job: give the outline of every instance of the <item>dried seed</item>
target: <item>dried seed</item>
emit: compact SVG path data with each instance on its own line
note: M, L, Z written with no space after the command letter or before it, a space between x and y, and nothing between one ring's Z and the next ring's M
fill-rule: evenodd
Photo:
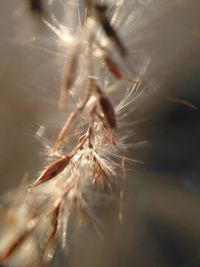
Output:
M122 71L118 64L113 60L112 56L108 50L97 41L96 42L98 47L102 50L103 54L103 57L106 64L108 68L117 79L122 79L123 77Z
M103 113L106 120L108 124L111 129L115 129L117 128L116 117L114 109L112 105L112 104L108 98L102 95L99 98L99 102Z
M83 102L82 102L81 106L77 107L75 111L71 113L62 129L59 134L57 139L53 147L52 151L53 153L60 149L64 143L68 139L70 135L73 131L77 125L81 115L81 113L88 101L90 97L90 91L86 96Z
M123 77L122 72L117 64L118 63L115 63L112 59L112 58L107 55L105 55L104 59L106 64L108 68L117 79L122 79Z
M57 206L56 206L52 213L52 222L51 220L52 229L45 247L43 254L43 259L45 263L47 262L52 258L55 251L55 246L57 238L58 232L58 218L60 210L60 205L59 205Z
M52 179L65 169L68 164L70 160L70 157L66 155L65 156L61 158L48 167L44 172L34 183L29 186L29 188L37 186Z
M63 76L63 80L62 85L60 91L60 95L59 99L58 104L59 109L64 110L66 109L69 92L73 85L76 79L77 69L79 56L78 45L77 47L72 55L69 63L65 66Z
M80 107L78 107L75 111L71 113L62 129L59 134L57 139L53 147L52 151L54 152L58 150L62 147L63 143L66 142L66 141L75 128L80 118L82 108Z
M90 89L93 94L97 96L99 104L104 115L106 122L107 120L108 126L112 129L116 129L117 127L115 112L111 102L110 101L103 93L99 86L94 82L96 81L90 80ZM95 115L99 115L98 114L95 109L92 111L95 112ZM101 114L100 117L101 119Z
M95 10L97 14L97 17L104 31L107 36L116 46L122 56L125 56L127 53L126 49L124 45L118 36L117 32L115 30L110 23L106 15L107 7L106 5L102 5L96 4L95 6Z

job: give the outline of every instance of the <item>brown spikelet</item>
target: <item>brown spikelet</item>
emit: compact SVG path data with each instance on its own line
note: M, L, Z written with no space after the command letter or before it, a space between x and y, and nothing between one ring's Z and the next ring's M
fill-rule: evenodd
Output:
M116 78L121 80L123 77L123 76L122 72L120 68L112 59L112 58L107 55L104 58L106 64L108 68L111 72Z
M39 185L52 179L65 169L65 168L68 164L70 160L70 157L67 155L65 155L48 167L40 177L32 184L28 187L34 187Z
M60 202L59 205L58 205L53 209L52 214L51 225L52 227L51 232L47 241L43 254L43 260L46 264L49 260L50 257L51 259L55 251L55 249L58 233L58 218L60 210Z
M99 98L99 103L100 105L105 118L108 124L111 129L116 129L117 127L116 117L114 109L112 105L112 104L108 98L102 95Z
M80 118L81 112L82 109L79 106L75 111L71 113L66 122L61 130L53 147L52 152L54 152L58 150L62 147L63 143L66 142L66 141L75 128Z
M119 79L123 79L124 78L123 75L122 71L120 67L115 61L109 51L102 45L97 41L96 42L97 46L102 50L103 54L103 58L105 62L105 63L110 71L115 77L115 78Z
M60 95L59 99L58 104L59 109L64 110L67 108L67 103L69 92L73 85L76 79L77 73L78 60L79 58L78 48L76 48L75 51L71 57L70 62L65 66L63 74L62 83L60 91Z
M115 44L116 47L122 56L125 56L127 53L127 51L124 45L120 39L116 31L110 23L109 20L106 15L107 7L108 6L97 4L96 3L95 8L97 18L103 29L106 35L111 41L111 42Z

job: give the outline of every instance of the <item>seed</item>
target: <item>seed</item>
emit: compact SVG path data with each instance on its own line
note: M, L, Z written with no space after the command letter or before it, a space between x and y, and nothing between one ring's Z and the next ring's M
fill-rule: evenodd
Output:
M61 158L48 167L40 177L32 184L28 187L34 187L39 185L52 179L65 169L68 164L70 160L70 157L66 155L65 156Z
M101 97L100 95L99 101L102 111L106 120L108 124L111 129L115 129L117 128L116 117L114 109L112 105L112 104L108 98L102 95Z

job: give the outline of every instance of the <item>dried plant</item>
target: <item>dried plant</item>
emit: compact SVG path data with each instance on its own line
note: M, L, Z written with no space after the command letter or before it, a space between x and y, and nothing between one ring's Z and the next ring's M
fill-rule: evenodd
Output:
M118 211L119 219L122 220L122 210L123 182L126 172L126 163L134 163L133 159L129 158L128 151L129 145L125 143L129 136L128 129L128 116L149 93L151 85L144 82L144 75L149 63L149 58L141 51L131 50L133 39L133 26L138 27L138 22L144 9L148 7L150 1L128 1L124 0L112 1L100 1L86 0L82 2L65 0L63 6L66 11L67 23L59 28L54 24L55 16L52 20L41 19L50 28L65 45L66 57L63 69L58 107L66 113L66 122L58 133L53 145L49 150L45 161L47 166L35 181L28 185L23 185L13 193L3 213L3 220L1 228L0 251L0 260L4 265L19 266L43 266L50 261L60 240L64 250L69 242L69 231L80 227L84 224L90 222L101 235L102 222L101 202L105 202L104 209L109 198L118 203ZM42 17L43 8L41 1L32 1L32 9ZM71 14L69 21L67 16Z

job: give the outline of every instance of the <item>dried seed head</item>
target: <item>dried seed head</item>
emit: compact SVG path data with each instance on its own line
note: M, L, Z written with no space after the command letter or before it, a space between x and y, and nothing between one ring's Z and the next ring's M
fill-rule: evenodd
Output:
M7 229L18 229L11 232L12 240L0 256L0 260L10 262L10 258L18 259L18 253L22 252L22 258L35 252L35 256L27 260L28 264L22 262L22 266L34 266L46 264L53 255L61 231L64 242L66 240L67 228L71 231L70 223L77 227L77 220L81 224L84 219L89 219L97 223L98 205L95 201L99 201L98 195L110 194L111 190L115 191L113 178L120 179L115 172L119 166L119 161L112 160L114 153L119 152L120 143L116 136L117 124L115 110L109 98L95 82L100 79L102 84L110 84L114 79L109 79L110 73L106 73L101 76L101 67L96 62L97 56L96 50L101 53L100 61L104 56L104 61L115 78L127 81L124 58L127 52L123 43L120 39L110 19L106 14L108 7L101 3L106 1L97 1L101 4L95 4L96 0L85 0L76 5L71 5L72 1L64 1L69 9L69 19L74 23L68 31L67 43L75 40L71 46L71 55L64 69L60 97L58 105L62 109L66 109L68 96L72 94L75 102L82 98L81 103L72 110L58 136L52 150L56 152L64 146L71 135L81 132L81 136L68 155L64 155L52 163L46 168L38 179L29 186L30 200L28 204L24 201L23 205L24 213L18 212L18 206L11 210L11 215L19 213L14 219L8 213L8 222L5 222ZM32 5L31 9L36 13L43 15L45 0L28 0ZM62 26L56 27L44 20L45 24L65 42L65 36ZM131 103L129 92L121 106L125 106ZM97 26L102 28L103 36L94 33ZM34 245L26 251L26 245L30 238ZM121 8L125 1L116 1L121 13ZM36 215L30 218L28 211L34 211ZM32 226L25 226L32 220ZM84 12L86 20L82 24ZM80 18L76 27L76 17ZM34 219L37 220L37 226L34 226ZM53 15L51 21L57 22ZM55 183L46 183L54 179ZM75 10L78 5L82 10ZM110 93L109 87L104 89ZM37 186L46 182L44 186ZM124 82L116 83L121 85ZM0 245L4 245L2 240ZM84 129L89 126L87 131ZM79 34L74 36L75 32ZM19 202L23 201L21 197Z

